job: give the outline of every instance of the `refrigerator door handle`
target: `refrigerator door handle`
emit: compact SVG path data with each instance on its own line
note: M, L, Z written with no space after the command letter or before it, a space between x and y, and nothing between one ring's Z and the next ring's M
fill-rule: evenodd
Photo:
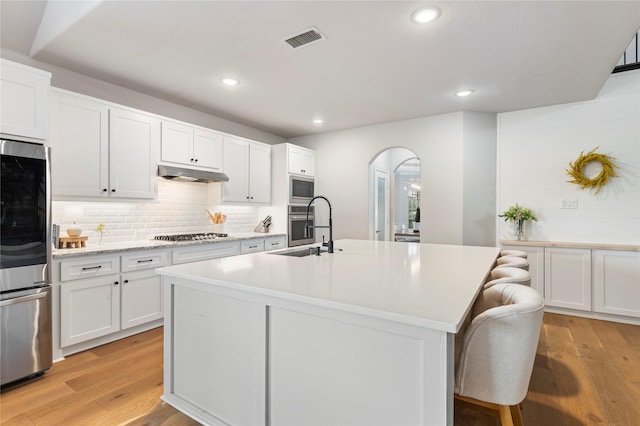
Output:
M34 300L46 297L48 293L35 293L37 294L33 294L14 298L4 300L0 301L0 307L2 307L16 304Z

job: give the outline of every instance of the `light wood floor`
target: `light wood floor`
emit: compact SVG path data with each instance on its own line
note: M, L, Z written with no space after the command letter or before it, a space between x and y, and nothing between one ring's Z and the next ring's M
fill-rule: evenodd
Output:
M159 400L162 390L162 329L158 328L142 334L71 356L53 366L42 378L4 389L0 395L0 425L42 425L61 426L90 425L169 426L197 425L199 424ZM546 313L528 395L523 404L523 419L526 426L570 426L595 425L628 426L640 425L640 327ZM496 418L471 408L463 403L456 402L455 426L486 426L500 425Z

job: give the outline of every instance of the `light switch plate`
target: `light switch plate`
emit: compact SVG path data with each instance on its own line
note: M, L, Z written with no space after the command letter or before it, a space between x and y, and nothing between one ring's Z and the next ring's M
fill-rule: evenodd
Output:
M576 199L562 199L561 202L561 209L577 209L578 207L578 200Z

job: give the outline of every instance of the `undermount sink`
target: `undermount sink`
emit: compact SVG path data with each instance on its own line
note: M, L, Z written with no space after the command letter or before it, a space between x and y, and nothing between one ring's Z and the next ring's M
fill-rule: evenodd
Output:
M312 255L316 255L318 252L318 248L320 248L320 254L327 253L327 249L320 247L306 247L304 248L292 249L284 251L279 251L269 252L269 254L298 257L304 257Z

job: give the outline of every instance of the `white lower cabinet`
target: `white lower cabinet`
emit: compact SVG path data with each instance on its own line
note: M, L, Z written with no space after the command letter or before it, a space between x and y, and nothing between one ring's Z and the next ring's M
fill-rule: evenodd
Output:
M545 289L544 294L545 304L549 306L589 311L591 310L591 250L574 248L545 248Z
M111 334L163 318L163 290L160 276L155 273L154 268L169 265L170 254L168 250L151 250L111 256L84 256L60 261L60 346L63 348Z
M65 347L116 332L120 330L120 284L118 275L111 275L102 277L63 283L61 287L61 346Z
M121 299L121 328L126 329L152 321L163 318L163 293L161 277L153 271L141 271L122 274Z
M594 311L602 313L640 317L640 252L604 250L593 250L593 257Z

